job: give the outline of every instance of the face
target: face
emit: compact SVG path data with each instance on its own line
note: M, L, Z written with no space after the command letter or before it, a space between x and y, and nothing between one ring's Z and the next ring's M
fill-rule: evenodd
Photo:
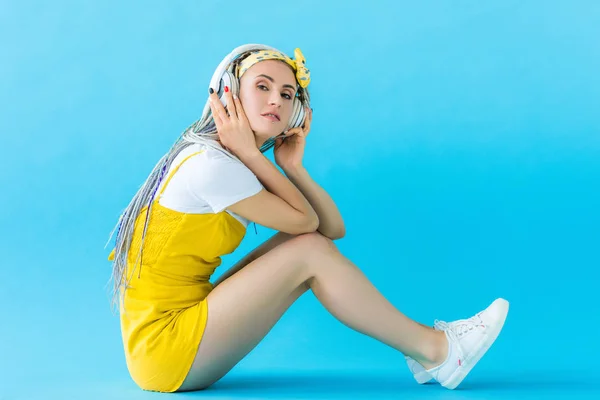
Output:
M269 138L280 134L284 131L291 116L293 103L297 87L294 73L290 66L281 61L275 60L267 60L256 63L245 72L240 81L240 90L239 97L251 127L255 134L257 143L259 147ZM270 116L269 113L277 115L277 117Z

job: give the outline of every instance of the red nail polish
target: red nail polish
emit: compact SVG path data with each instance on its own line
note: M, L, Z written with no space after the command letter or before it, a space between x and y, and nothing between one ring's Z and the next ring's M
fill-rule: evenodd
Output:
M229 92L229 90L228 86L225 86L225 92Z

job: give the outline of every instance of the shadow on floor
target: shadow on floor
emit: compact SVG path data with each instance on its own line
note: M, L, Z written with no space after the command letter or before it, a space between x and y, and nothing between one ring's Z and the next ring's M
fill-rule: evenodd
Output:
M227 376L206 390L179 394L197 396L205 398L238 397L251 398L342 398L348 399L369 398L445 398L449 396L453 398L485 398L503 397L510 393L524 398L530 395L557 398L579 396L575 393L598 393L595 380L568 373L534 373L510 375L499 375L469 378L457 389L452 391L442 388L437 384L417 385L410 377L393 375L388 372L379 374L371 372L362 374L354 372L326 372L270 373L267 371Z

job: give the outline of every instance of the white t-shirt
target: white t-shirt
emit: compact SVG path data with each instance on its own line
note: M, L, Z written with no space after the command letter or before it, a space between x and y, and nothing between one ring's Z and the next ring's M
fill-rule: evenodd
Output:
M208 145L202 144L192 144L180 152L173 162L165 177L169 176L173 169L180 165L179 170L174 174L159 200L160 205L180 212L197 214L218 213L235 203L256 194L264 187L251 170L241 162ZM225 211L237 219L247 228L250 221L228 210ZM181 164L183 160L190 155L201 151L203 152L194 155ZM159 193L167 179L164 178L158 190Z

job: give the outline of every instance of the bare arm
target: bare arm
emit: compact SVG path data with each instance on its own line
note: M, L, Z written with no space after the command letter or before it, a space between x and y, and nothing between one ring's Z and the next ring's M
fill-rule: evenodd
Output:
M280 198L296 210L318 225L318 218L317 214L307 199L299 189L285 176L278 170L276 166L258 150L248 155L241 155L240 159L257 177L269 192Z
M304 195L310 203L318 215L319 221L318 231L323 235L333 240L341 238L345 235L345 227L344 222L338 208L329 194L319 185L315 182L304 167L284 169L285 173Z

